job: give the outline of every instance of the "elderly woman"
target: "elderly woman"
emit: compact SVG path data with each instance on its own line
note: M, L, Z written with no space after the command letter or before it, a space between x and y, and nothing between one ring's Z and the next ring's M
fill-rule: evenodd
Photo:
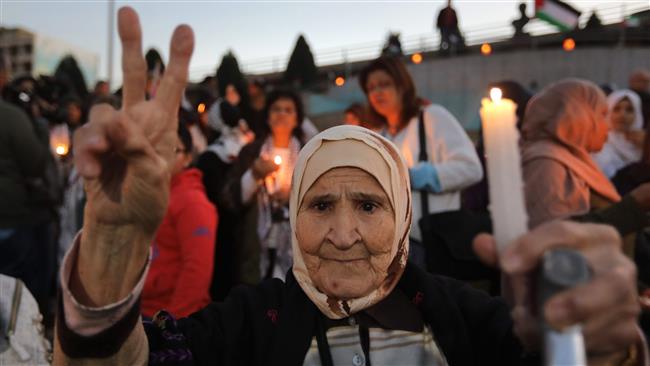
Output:
M138 318L138 298L148 266L148 247L168 201L169 163L173 159L174 109L178 107L194 40L189 27L181 26L173 34L169 65L156 98L146 101L139 85L140 33L136 13L127 7L119 11L119 29L124 48L125 83L124 110L116 111L104 106L93 109L90 123L76 135L76 164L87 182L88 202L84 227L66 258L62 271L62 293L56 338L55 363L213 365L217 364L286 365L309 364L421 364L452 365L517 363L522 353L504 303L453 280L432 276L407 263L411 210L408 171L396 148L381 136L357 127L338 127L321 133L306 145L297 160L290 198L291 241L294 251L294 265L285 282L273 278L255 287L238 287L224 303L212 304L189 317L175 321L163 311L143 327ZM544 250L559 245L581 248L594 269L594 280L578 288L560 293L543 309L547 320L555 328L582 321L591 361L613 360L619 363L638 356L641 348L628 351L639 338L634 322L638 309L634 296L634 266L617 250L618 239L613 230L596 225L548 225L517 240L500 259L505 273L519 278L532 270ZM495 245L488 235L476 240L475 246L483 259L496 264ZM585 248L584 241L594 244Z

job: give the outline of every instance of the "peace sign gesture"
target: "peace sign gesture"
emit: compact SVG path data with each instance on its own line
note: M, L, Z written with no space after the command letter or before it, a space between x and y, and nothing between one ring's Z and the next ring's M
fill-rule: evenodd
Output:
M118 11L118 27L122 48L123 89L122 108L117 110L105 104L95 106L90 113L89 122L77 131L74 138L74 155L76 168L84 179L87 198L82 236L76 272L72 274L70 285L81 301L93 305L106 304L121 298L139 276L146 260L150 243L165 213L169 196L169 187L177 136L177 113L188 76L188 69L194 42L193 32L188 25L179 25L172 34L169 62L155 98L145 101L146 65L142 52L142 36L138 16L132 8L124 7Z

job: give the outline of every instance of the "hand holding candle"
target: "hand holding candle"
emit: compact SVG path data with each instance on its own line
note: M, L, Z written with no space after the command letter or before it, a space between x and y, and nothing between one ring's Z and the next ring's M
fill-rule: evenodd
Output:
M511 100L501 99L502 93L498 88L492 88L491 93L491 100L483 99L480 113L482 122L488 174L490 206L494 237L500 257L512 241L527 233L527 215L525 206L519 143L519 133L516 127L517 118L515 114L516 106ZM544 309L545 302L555 293L588 280L589 272L585 259L579 253L569 250L551 249L546 251L542 263L543 270L538 280L537 295L539 302L537 309ZM562 331L553 330L549 327L544 327L544 360L546 365L585 365L586 361L584 342L580 325L576 325ZM526 306L530 289L525 280L503 282L504 295L517 306ZM555 283L567 284L563 288ZM571 274L578 279L572 282ZM536 315L543 318L543 312ZM578 274L577 267L582 269Z

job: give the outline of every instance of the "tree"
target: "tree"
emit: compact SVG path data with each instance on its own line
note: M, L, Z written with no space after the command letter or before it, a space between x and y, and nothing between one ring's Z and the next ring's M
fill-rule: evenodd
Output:
M80 69L76 60L72 55L66 55L59 63L55 70L54 78L64 84L68 89L74 93L77 98L85 99L88 94L87 86L83 74Z
M246 85L246 80L241 72L236 58L232 51L228 51L223 57L221 63L216 72L219 96L224 98L227 85L233 85L237 90L240 95L241 100L248 106L248 95Z
M315 82L317 77L317 70L311 50L303 35L300 35L297 41L288 63L284 76L286 81L292 83L296 82L303 87L308 86Z

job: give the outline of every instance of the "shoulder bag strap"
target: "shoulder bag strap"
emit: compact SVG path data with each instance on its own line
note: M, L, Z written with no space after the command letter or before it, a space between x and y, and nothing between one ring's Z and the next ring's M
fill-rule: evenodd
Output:
M424 124L423 110L420 108L418 119L418 125L419 147L419 154L418 161L428 161L427 147L426 140L426 134ZM425 217L429 212L428 198L428 194L425 190L420 191L421 201L421 205L422 217Z

